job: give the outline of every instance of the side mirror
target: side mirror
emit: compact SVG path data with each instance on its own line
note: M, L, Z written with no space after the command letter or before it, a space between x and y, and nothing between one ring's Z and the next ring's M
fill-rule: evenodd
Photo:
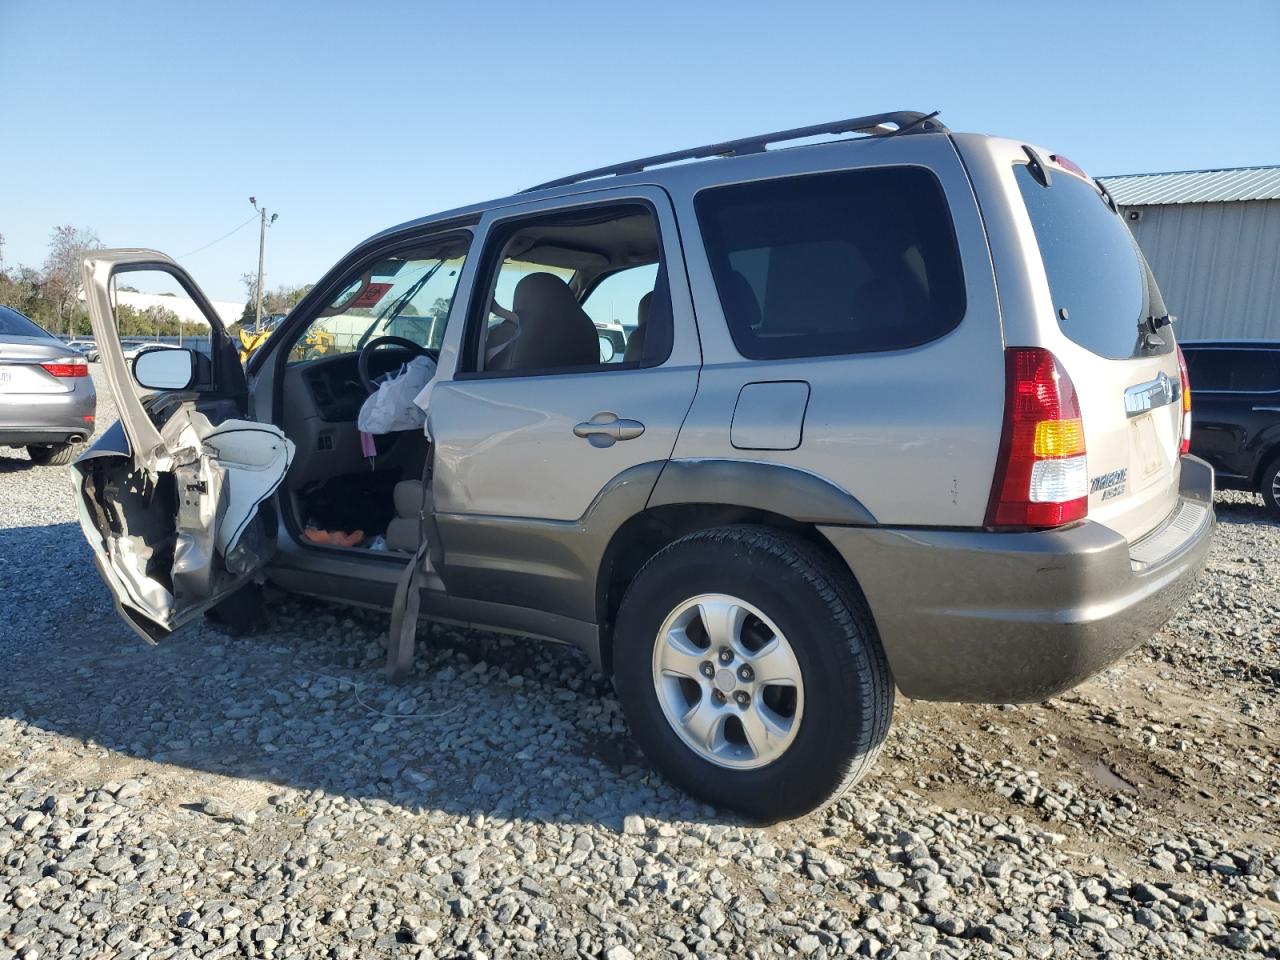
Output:
M196 377L196 354L188 349L153 348L139 353L133 360L132 370L135 381L144 388L162 390L183 390L189 388Z

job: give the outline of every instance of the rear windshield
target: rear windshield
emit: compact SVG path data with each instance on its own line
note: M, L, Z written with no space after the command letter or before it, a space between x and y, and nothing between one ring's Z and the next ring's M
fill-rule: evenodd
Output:
M751 359L776 359L905 349L934 340L958 326L965 309L963 279L957 245L945 197L936 176L921 167L889 167L764 180L702 190L694 199L697 215L726 322L739 353Z
M1116 360L1172 351L1172 337L1164 336L1164 347L1149 347L1139 333L1139 325L1149 314L1148 278L1146 265L1127 227L1089 183L1065 173L1054 173L1049 187L1041 186L1024 163L1015 166L1015 176L1032 223L1044 265L1059 326L1068 339L1098 355Z
M36 337L47 339L52 339L51 335L32 321L11 308L0 306L0 336L13 336Z

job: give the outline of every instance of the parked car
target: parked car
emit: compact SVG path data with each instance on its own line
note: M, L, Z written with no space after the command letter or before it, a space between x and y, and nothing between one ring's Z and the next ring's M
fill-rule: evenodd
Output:
M180 349L175 345L159 342L137 341L134 341L125 343L123 353L124 357L128 360L132 361L142 352L147 350L166 349Z
M1214 466L1219 485L1225 488L1260 492L1270 515L1280 520L1280 341L1205 340L1182 343L1197 407L1191 435L1191 451Z
M71 340L67 342L67 346L80 352L90 362L96 362L99 358L99 356L96 345L93 340Z
M243 369L218 318L177 263L155 250L94 251L84 263L84 288L121 419L77 464L84 530L125 620L154 642L216 604L250 606L238 588L264 577L287 591L393 611L388 668L397 676L410 667L417 616L579 645L613 680L634 737L664 775L706 801L766 820L799 815L832 799L866 772L886 739L897 689L912 699L989 702L1042 701L1074 686L1148 637L1179 609L1205 559L1214 525L1211 467L1187 453L1185 383L1160 293L1107 193L1066 158L1020 141L949 132L934 115L896 112L722 143L569 176L509 197L403 223L362 242L316 285ZM172 273L208 314L213 354L143 352L129 369L115 338L108 293L113 277L143 269ZM437 360L428 427L381 436L371 458L355 420L379 376L422 354ZM633 305L637 322L621 362L604 363L588 307L602 280L637 268L655 279ZM401 317L444 316L420 341L389 334ZM852 137L776 150L765 147L824 134ZM304 346L319 331L333 340L320 357Z
M96 397L86 358L78 351L65 344L16 310L0 305L0 446L25 447L32 461L38 464L68 464L74 457L77 447L92 435L94 428Z

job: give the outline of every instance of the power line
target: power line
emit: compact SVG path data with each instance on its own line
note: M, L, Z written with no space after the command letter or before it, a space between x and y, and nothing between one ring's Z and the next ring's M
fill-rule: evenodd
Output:
M225 234L210 242L187 253L181 255L176 259L184 259L202 251L228 238L258 218L256 213L245 221Z

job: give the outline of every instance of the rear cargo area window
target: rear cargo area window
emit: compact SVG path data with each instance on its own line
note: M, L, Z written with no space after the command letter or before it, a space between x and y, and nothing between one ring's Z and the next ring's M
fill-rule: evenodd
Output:
M697 194L694 205L724 314L738 352L751 359L775 359L897 350L921 345L952 331L965 313L963 279L953 227L941 185L930 171L911 166L801 176L706 189Z
M1039 184L1025 164L1015 165L1016 181L1032 223L1047 278L1059 327L1071 341L1104 358L1123 359L1172 351L1172 338L1165 337L1163 349L1145 347L1137 325L1148 316L1147 274L1135 242L1121 218L1109 208L1096 189L1082 179L1063 173L1055 173L1048 188Z

